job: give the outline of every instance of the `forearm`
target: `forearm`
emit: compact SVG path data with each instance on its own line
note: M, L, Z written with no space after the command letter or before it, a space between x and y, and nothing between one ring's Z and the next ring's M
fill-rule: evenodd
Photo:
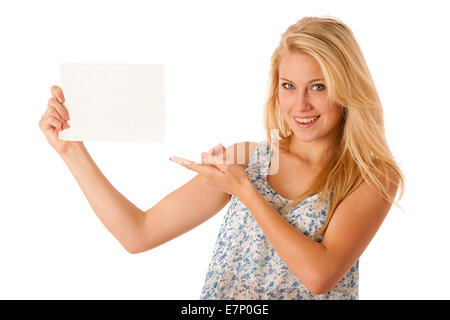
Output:
M65 154L61 156L79 185L93 210L98 217L105 226L123 246L127 251L134 252L139 247L140 243L139 231L144 215L142 211L126 198L117 190L113 186L105 177L91 157L83 144L71 149Z
M308 237L285 220L262 196L252 185L246 188L246 192L240 195L240 199L247 207L259 225L262 231L271 245L286 265L296 276L310 291L318 291L321 287L324 264L326 253L326 249L323 245Z

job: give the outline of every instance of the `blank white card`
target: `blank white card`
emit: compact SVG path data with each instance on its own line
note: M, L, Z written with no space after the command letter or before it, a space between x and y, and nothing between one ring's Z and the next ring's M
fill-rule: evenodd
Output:
M70 119L68 122L71 127L58 132L58 139L68 141L148 141L163 142L165 117L164 106L164 69L162 64L82 64L64 63L60 65L61 86L65 99L63 104L68 111Z

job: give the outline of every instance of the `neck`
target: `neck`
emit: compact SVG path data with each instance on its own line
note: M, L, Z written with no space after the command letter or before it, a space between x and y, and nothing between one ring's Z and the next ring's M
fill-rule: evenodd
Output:
M288 144L288 148L287 152L292 155L300 159L304 163L309 166L314 167L323 167L329 160L333 154L334 150L334 146L337 141L337 137L339 133L336 129L328 135L320 139L315 140L311 141L303 141L299 139L293 133L290 137Z

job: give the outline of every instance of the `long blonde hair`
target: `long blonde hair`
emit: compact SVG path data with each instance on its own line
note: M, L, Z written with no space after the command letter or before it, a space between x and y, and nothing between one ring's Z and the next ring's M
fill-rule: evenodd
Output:
M293 132L284 120L282 115L278 97L279 87L279 64L285 53L299 53L308 55L316 60L320 66L328 89L327 98L331 106L337 105L343 110L339 133L331 148L333 155L309 188L289 205L283 208L283 211L289 210L310 196L320 193L315 210L323 200L328 203L326 220L319 233L324 233L338 204L365 180L385 199L394 204L395 195L391 198L379 177L389 178L389 173L393 173L395 184L401 188L400 200L403 196L405 179L392 155L385 138L383 111L381 102L361 50L351 30L341 21L334 17L326 16L324 17L305 17L289 27L281 36L280 43L272 55L267 98L264 111L264 121L269 145L273 145L271 130L276 128L279 133L279 149L286 149Z

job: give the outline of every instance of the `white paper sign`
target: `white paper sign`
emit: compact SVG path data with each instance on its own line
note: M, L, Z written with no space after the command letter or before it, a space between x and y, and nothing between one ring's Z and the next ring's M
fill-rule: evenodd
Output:
M61 86L65 99L63 104L68 111L70 128L58 132L58 139L68 141L147 141L164 142L165 113L164 88L164 69L162 64L80 64L64 63L60 65Z

